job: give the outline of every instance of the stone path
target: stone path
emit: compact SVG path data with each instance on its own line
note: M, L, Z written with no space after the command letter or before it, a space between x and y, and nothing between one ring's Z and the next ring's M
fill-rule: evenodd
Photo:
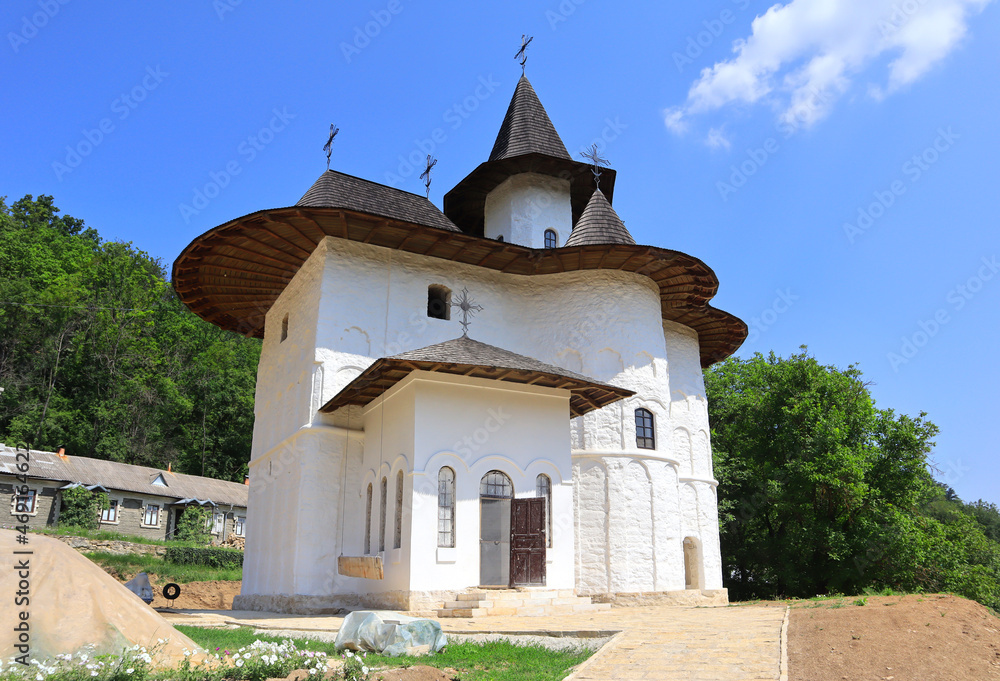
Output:
M578 681L617 679L659 679L665 681L777 681L782 678L781 647L781 630L785 608L761 606L705 607L660 606L616 608L604 612L544 617L493 617L472 619L452 618L439 620L444 632L529 634L538 633L569 636L607 635L614 632L621 632L569 678ZM323 616L307 617L243 611L184 611L164 614L171 623L207 626L229 623L268 629L312 631L336 631L342 621L341 617Z

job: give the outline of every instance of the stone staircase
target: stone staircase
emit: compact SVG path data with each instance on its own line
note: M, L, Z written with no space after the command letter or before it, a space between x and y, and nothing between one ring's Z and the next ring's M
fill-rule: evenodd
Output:
M577 597L572 589L561 590L532 588L519 589L470 589L456 595L457 600L445 602L443 608L437 611L437 618L456 617L470 618L501 615L506 616L543 616L595 612L611 609L611 603L592 604L591 597Z

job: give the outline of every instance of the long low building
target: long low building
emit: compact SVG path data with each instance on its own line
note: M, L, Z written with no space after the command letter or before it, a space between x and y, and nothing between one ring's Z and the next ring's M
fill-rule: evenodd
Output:
M186 509L194 506L211 509L210 534L222 540L232 535L245 538L248 485L148 467L53 452L12 448L0 442L0 495L7 495L10 501L7 516L0 515L0 526L9 527L21 524L18 519L20 508L28 518L28 528L58 525L63 490L80 486L107 494L110 504L98 520L99 528L131 535L160 540L174 538L178 520ZM17 478L20 473L26 477L27 493L19 494L19 489L24 483Z

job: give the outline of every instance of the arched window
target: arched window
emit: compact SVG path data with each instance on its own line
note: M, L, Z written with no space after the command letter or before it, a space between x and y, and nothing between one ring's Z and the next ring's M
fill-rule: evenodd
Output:
M502 243L504 242L504 238L503 235L499 235L496 239L497 241Z
M643 408L635 409L636 439L636 444L638 448L649 449L655 449L655 442L654 421L653 414L648 410Z
M451 548L455 546L455 473L450 467L443 467L439 470L438 481L438 547Z
M373 488L370 482L367 488L366 515L365 534L364 544L365 555L371 555L371 531L372 515L373 493Z
M380 510L379 548L379 552L384 552L385 548L386 517L387 503L387 478L383 476L381 483Z
M558 244L558 238L557 234L554 230L550 229L546 229L544 233L544 248L556 248Z
M427 317L445 320L450 320L451 296L451 290L444 286L435 284L428 287Z
M547 547L551 548L553 544L552 529L552 497L551 480L546 474L539 474L536 478L536 497L545 499L546 534L547 538Z
M484 475L481 480L481 486L480 495L484 497L499 498L513 498L513 488L509 477L501 471L493 470Z
M403 470L397 472L396 489L396 500L395 511L394 534L394 548L397 549L401 548L402 528L403 483L404 484Z

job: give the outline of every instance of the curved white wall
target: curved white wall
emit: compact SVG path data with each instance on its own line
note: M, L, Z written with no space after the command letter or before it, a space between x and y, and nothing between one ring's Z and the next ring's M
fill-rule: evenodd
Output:
M522 173L509 178L489 193L485 201L484 230L486 238L495 239L501 236L507 242L540 249L545 247L544 234L546 229L553 229L557 235L557 245L562 247L572 230L572 215L569 180L533 173Z

